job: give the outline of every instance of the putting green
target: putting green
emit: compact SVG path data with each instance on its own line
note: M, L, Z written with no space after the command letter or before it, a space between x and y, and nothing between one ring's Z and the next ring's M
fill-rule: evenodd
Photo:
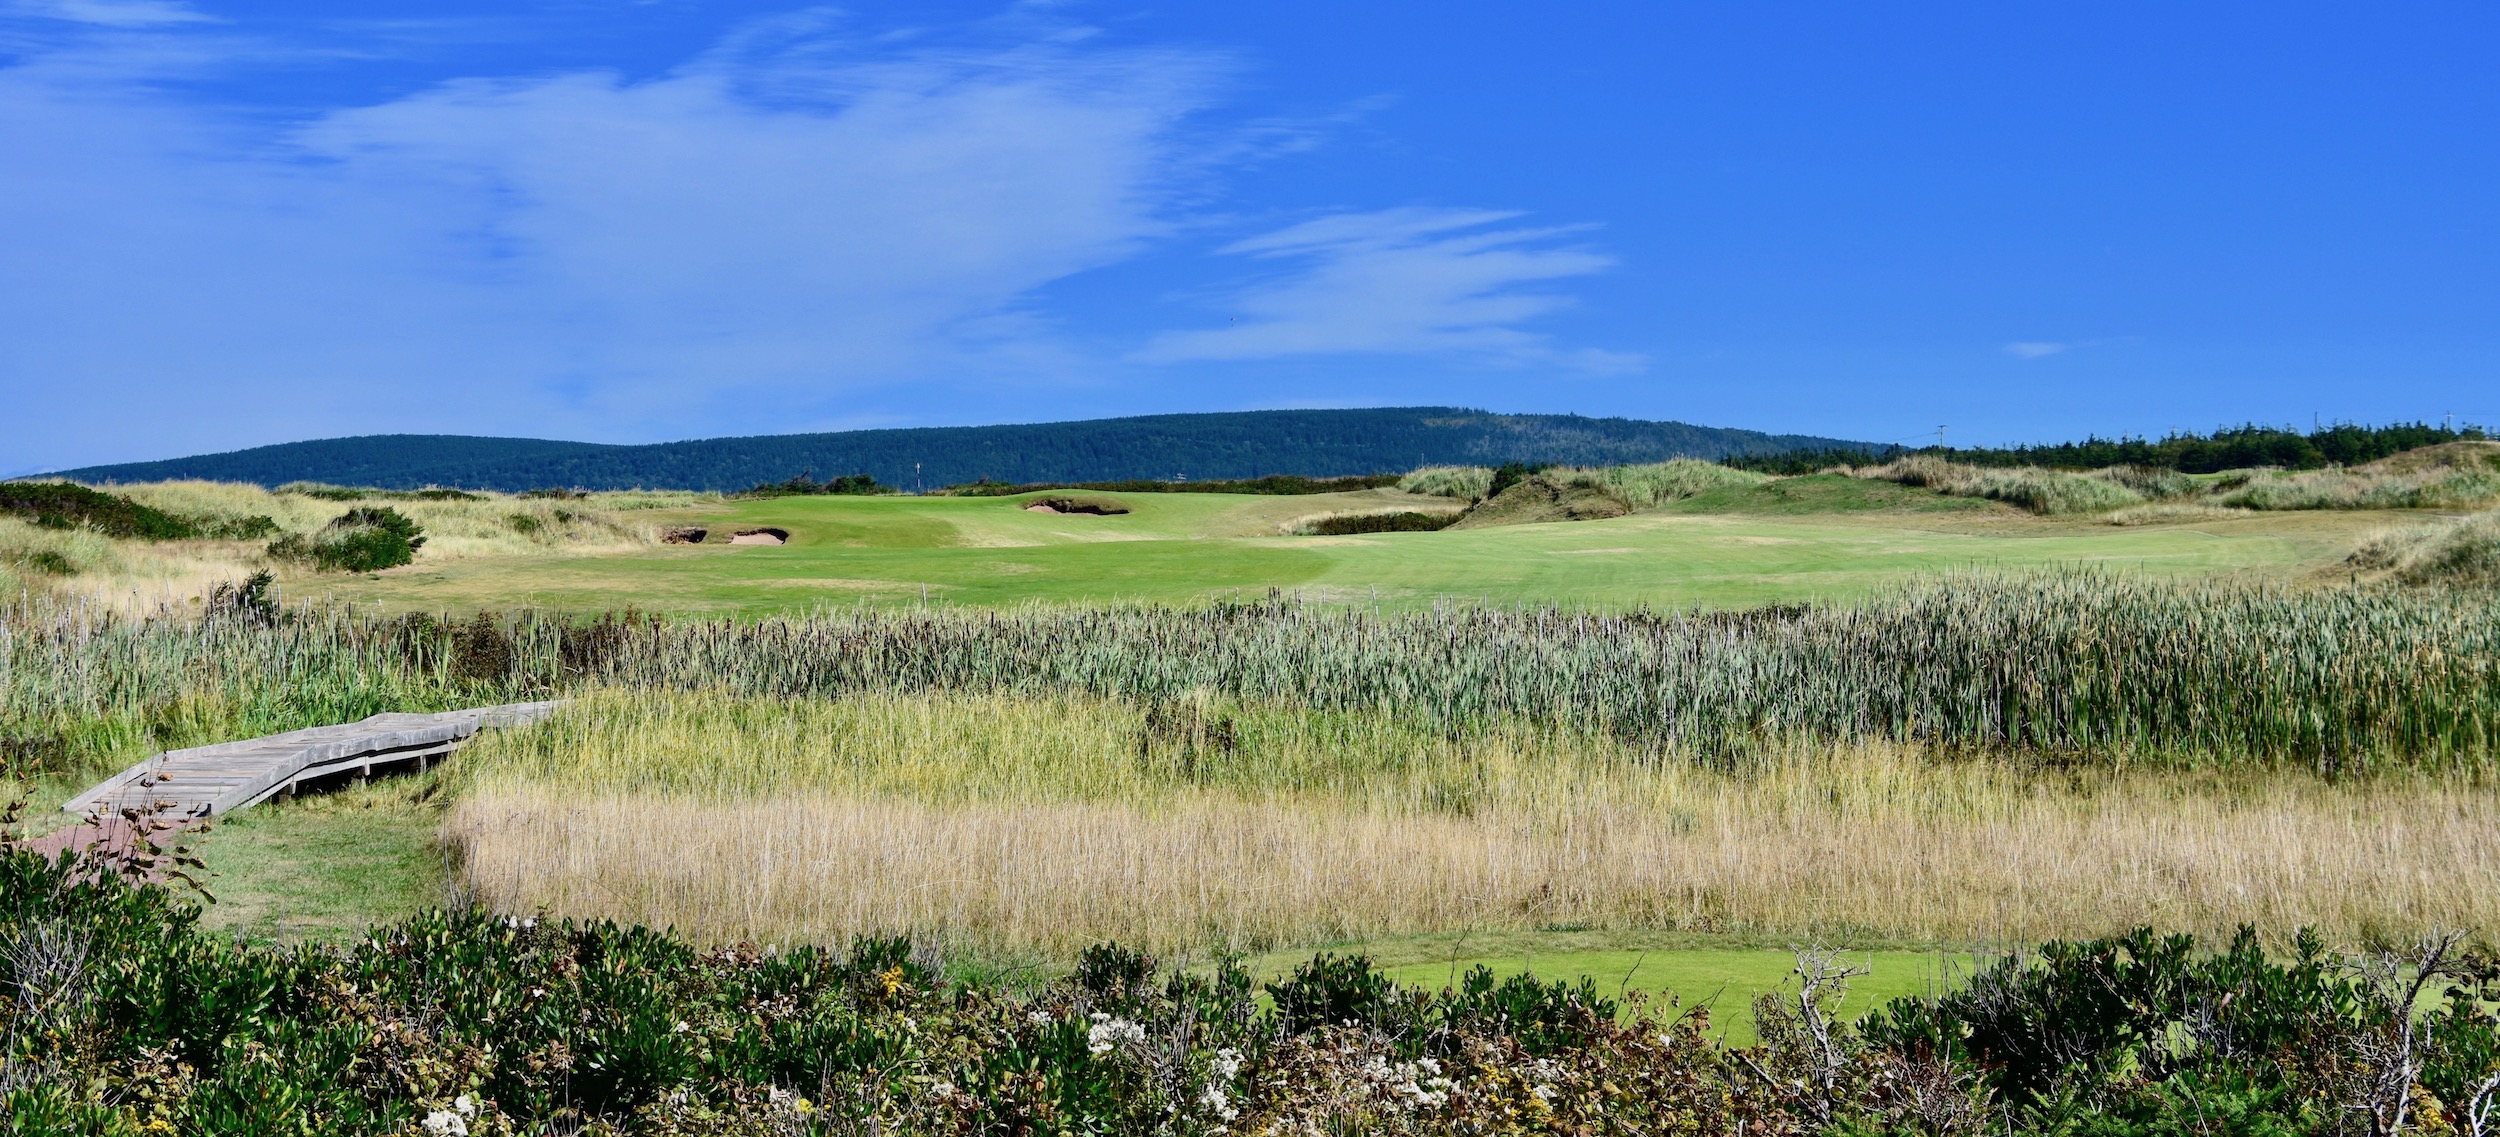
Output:
M1282 978L1318 951L1364 956L1397 981L1433 990L1454 986L1470 969L1483 965L1499 979L1525 973L1575 984L1584 976L1606 997L1646 996L1651 1011L1666 1017L1698 1006L1708 1010L1710 1031L1740 1045L1755 1040L1752 1001L1762 993L1796 994L1796 952L1738 938L1690 934L1592 931L1588 932L1502 932L1466 936L1405 937L1332 947L1282 950L1249 961L1249 967L1263 982ZM1969 952L1882 947L1844 952L1842 961L1867 972L1848 981L1840 1014L1854 1020L1894 999L1949 989L1975 968Z
M1282 590L1310 599L1418 609L1443 601L1632 607L1741 606L1861 596L1917 574L1956 568L2090 565L2158 573L2309 573L2340 560L2364 532L2396 518L2364 513L2274 514L2133 527L2032 517L2006 507L1843 479L1791 479L1779 493L1758 489L1693 500L1664 511L1599 521L1334 537L1287 536L1299 521L1338 512L1449 508L1446 502L1387 491L1291 497L1196 494L1081 494L1131 510L1111 517L1028 510L1037 497L790 497L651 515L656 522L711 527L715 543L611 553L426 561L376 576L321 581L337 597L396 610L551 608L755 616L835 605L937 602L969 605L1110 600L1172 602ZM788 530L788 545L731 547L718 542L724 533L761 526Z

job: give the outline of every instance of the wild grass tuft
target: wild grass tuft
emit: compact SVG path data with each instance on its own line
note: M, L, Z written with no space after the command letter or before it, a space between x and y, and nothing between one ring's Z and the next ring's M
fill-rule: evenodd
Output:
M1402 477L1396 485L1402 491L1421 495L1450 497L1468 501L1479 500L1489 495L1495 472L1490 468L1481 466L1432 466L1419 469Z
M1848 471L1854 476L1892 481L1952 495L2002 501L2038 513L2052 515L2100 513L2142 503L2146 496L2117 479L2034 467L1992 468L1967 465L1928 455L1912 455L1881 466L1859 468ZM2158 481L2138 476L2137 481Z
M1671 502L1721 488L1762 484L1773 480L1768 475L1694 459L1675 459L1661 463L1580 468L1552 471L1547 475L1557 480L1609 491L1635 510L1650 510Z

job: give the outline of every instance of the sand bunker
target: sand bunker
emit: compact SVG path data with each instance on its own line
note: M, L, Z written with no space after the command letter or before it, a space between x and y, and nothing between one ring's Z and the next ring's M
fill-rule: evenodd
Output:
M702 544L709 534L706 529L697 527L669 527L661 530L659 534L660 540L666 544Z
M1028 511L1067 515L1083 515L1102 516L1126 514L1130 512L1125 505L1105 499L1054 497L1038 499L1027 504L1022 508Z
M778 528L767 527L740 531L728 542L732 545L766 545L777 546L786 544L789 537L788 531Z

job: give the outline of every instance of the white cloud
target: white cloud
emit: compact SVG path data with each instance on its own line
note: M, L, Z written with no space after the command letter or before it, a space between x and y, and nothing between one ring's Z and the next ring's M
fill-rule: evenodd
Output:
M0 225L12 252L0 261L0 387L26 387L41 419L170 435L125 439L112 453L193 446L202 434L235 446L336 429L342 420L395 429L681 436L730 401L794 409L758 426L800 429L840 413L842 393L994 356L1025 363L1052 357L1047 328L1020 316L1026 293L1058 278L1125 258L1166 230L1172 180L1193 158L1176 124L1206 104L1225 63L1203 54L1098 50L1048 37L986 48L944 44L903 52L816 35L745 35L673 72L637 82L602 73L447 83L393 102L337 111L277 132L160 94L150 69L209 73L224 63L154 33L111 33L0 72ZM122 412L137 398L149 402L151 427Z
M212 18L174 0L20 0L8 9L19 14L118 28L137 28L189 23L213 22Z
M2069 350L2078 345L2056 342L2030 341L2022 341L2003 344L2003 350L2019 358L2026 359L2033 359L2061 353Z
M1326 216L1227 246L1222 253L1304 263L1298 272L1243 288L1224 305L1238 317L1225 327L1165 333L1137 353L1142 361L1237 360L1340 353L1466 353L1510 358L1555 360L1608 371L1638 365L1633 357L1597 352L1557 353L1542 336L1518 326L1571 303L1570 298L1521 286L1598 273L1614 262L1604 253L1553 242L1576 228L1488 228L1520 214L1494 210L1412 207Z

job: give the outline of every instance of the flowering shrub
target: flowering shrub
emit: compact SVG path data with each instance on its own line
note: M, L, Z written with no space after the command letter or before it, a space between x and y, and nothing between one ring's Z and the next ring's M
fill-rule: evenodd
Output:
M1801 955L1799 984L1757 1001L1758 1044L1734 1048L1712 1037L1707 1011L1478 970L1450 991L1400 987L1358 957L1320 956L1260 993L1240 967L1177 971L1114 945L1087 950L1069 976L1028 991L950 979L931 953L905 939L863 939L844 951L693 947L643 927L431 912L346 944L277 948L240 944L198 932L195 910L160 887L10 849L0 852L0 1120L15 1134L303 1133L451 1137L527 1134L1218 1134L2392 1133L2493 1134L2500 1061L2493 964L2445 939L2352 966L2307 939L2278 961L2245 936L2214 955L2148 932L2001 961L1948 995L1898 1001L1856 1026L1833 1015L1848 973L1822 954Z

